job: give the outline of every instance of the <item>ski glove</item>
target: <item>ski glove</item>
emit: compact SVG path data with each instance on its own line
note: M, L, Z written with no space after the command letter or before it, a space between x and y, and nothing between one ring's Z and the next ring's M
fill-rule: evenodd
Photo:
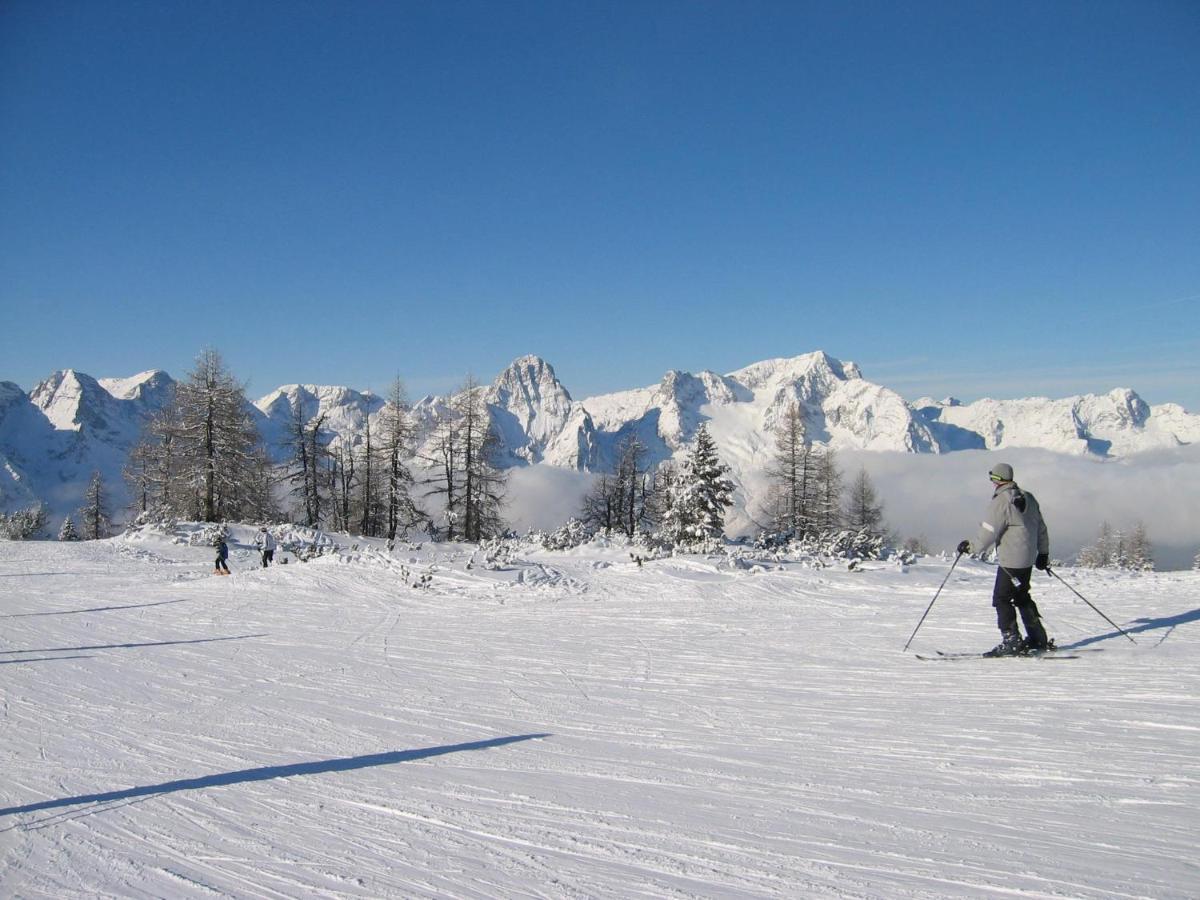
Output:
M1038 570L1046 571L1049 567L1049 553L1039 553L1036 558L1035 565Z
M958 544L957 549L957 554L970 554L970 544L969 540L964 539Z

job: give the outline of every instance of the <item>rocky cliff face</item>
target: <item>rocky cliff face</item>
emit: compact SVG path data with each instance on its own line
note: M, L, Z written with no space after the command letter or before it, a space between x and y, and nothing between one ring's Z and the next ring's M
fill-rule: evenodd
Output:
M515 361L499 375L485 393L493 421L510 456L523 463L537 463L543 460L547 447L561 435L574 410L571 396L558 380L551 365L537 356L525 356Z

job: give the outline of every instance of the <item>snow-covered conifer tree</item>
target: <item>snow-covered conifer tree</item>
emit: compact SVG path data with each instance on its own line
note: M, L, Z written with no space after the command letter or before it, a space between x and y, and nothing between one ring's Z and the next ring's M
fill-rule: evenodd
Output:
M506 479L505 472L496 465L496 456L500 448L500 441L491 420L483 389L471 376L456 398L455 409L459 416L462 484L463 536L466 540L475 542L502 534L504 527L500 512L503 501L502 494Z
M618 447L614 473L603 473L583 500L582 519L589 527L599 529L618 529L630 537L653 521L652 484L646 464L647 448L637 435L629 435L622 440Z
M332 468L329 464L332 455L328 445L331 435L323 430L326 414L317 412L306 421L302 403L298 401L292 411L292 419L289 431L289 443L291 451L287 477L293 486L291 493L297 498L296 513L301 522L310 527L319 527L323 521L323 501L331 494Z
M42 533L46 526L48 517L46 509L42 504L38 504L6 514L0 512L0 538L14 541L35 539Z
M435 431L433 456L427 460L435 467L436 474L425 483L433 485L429 495L443 497L446 539L477 541L500 534L504 528L500 513L505 475L495 462L500 443L491 420L483 389L471 375L451 401L451 408L440 417Z
M60 529L58 536L58 541L79 541L80 537L70 516L68 514L65 518Z
M725 509L732 505L734 486L727 476L731 469L720 461L716 446L705 425L701 424L690 452L679 469L670 490L669 503L662 525L662 532L666 538L676 545L686 545L722 537Z
M1108 567L1124 570L1129 568L1128 542L1123 531L1119 529L1114 531L1108 563Z
M78 512L84 529L82 535L85 540L97 540L107 537L109 533L108 492L100 471L94 471L84 497L84 503Z
M412 453L413 431L406 392L402 380L396 376L390 387L388 397L379 417L379 439L377 451L381 462L383 484L384 528L388 539L393 541L399 531L406 531L425 519L410 495L415 478L405 462Z
M1153 548L1143 522L1139 521L1135 524L1133 532L1128 541L1127 552L1127 567L1134 571L1150 571L1154 570Z
M778 531L801 537L814 531L815 507L817 502L818 468L814 450L806 440L803 418L798 403L792 403L785 411L775 430L776 452L768 471L772 484L771 501Z
M1079 566L1085 568L1105 568L1113 565L1114 553L1114 544L1112 527L1109 522L1105 521L1101 524L1097 541L1092 545L1081 549L1077 561Z
M580 519L587 527L597 530L611 531L620 525L618 494L616 487L616 476L606 472L600 474L594 481L590 490L583 498Z
M162 519L191 511L183 509L185 500L192 492L185 486L179 450L180 432L177 407L173 395L169 402L145 423L139 440L132 449L123 473L132 499L131 508L138 515L149 515Z
M836 454L833 448L826 446L818 452L816 466L816 488L813 515L814 523L818 532L828 533L839 529L842 523L842 473L837 463Z
M879 500L870 476L864 465L859 471L850 487L845 513L847 528L864 531L874 535L883 535L886 530L883 519L883 504Z
M234 379L215 349L205 349L198 358L195 369L177 387L171 416L175 432L172 444L184 497L172 496L172 506L179 509L189 504L195 517L209 522L240 518L263 518L268 512L260 507L269 499L262 496L261 486L265 481L261 469L267 463L259 435L251 417L243 386Z

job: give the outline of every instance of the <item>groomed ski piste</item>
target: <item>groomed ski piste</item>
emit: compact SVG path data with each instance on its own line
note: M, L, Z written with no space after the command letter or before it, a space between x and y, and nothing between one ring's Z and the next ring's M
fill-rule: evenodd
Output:
M926 663L914 655L985 650L998 639L989 600L994 568L963 559L906 654L902 648L950 566L950 557L859 567L698 555L635 562L619 542L552 553L529 545L493 569L469 545L360 543L308 562L258 569L249 528L233 528L231 577L212 576L212 552L152 528L109 541L0 543L0 896L21 898L188 897L1122 897L1200 897L1200 573L1132 575L1061 568L1058 572L1137 640L1134 645L1052 579L1037 573L1034 590L1052 635L1078 658L1054 666L1033 658Z

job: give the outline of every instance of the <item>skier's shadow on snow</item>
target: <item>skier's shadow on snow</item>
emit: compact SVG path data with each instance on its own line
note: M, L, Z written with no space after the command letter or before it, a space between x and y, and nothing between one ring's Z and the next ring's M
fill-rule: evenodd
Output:
M1128 634L1138 634L1158 630L1166 629L1166 632L1159 641L1160 644L1167 639L1172 631L1178 626L1200 621L1200 608L1173 616L1157 618L1143 618L1134 620L1136 627L1125 628ZM1088 645L1122 637L1119 632L1115 631L1085 639L1060 648L1065 650L1082 648Z
M200 644L258 638L268 636L264 633L234 636L185 640L100 645L91 645L72 647L40 648L34 649L0 651L0 656L27 653L44 653L115 649L125 649L193 644Z
M85 659L93 658L88 655L72 655L70 656L40 657L34 657L25 659L5 660L0 660L0 665L32 663L37 662L66 660ZM8 652L43 652L41 651L5 651Z
M81 804L101 804L184 791L226 786L298 776L342 772L425 759L452 753L489 749L519 742L550 737L546 732L504 737L459 744L284 765L248 769L119 790L51 800L0 809L0 817L56 809Z
M186 602L191 602L191 598L183 598L175 600L159 601L151 603L98 607L74 610L62 610L27 613L17 613L0 615L0 619L45 616L79 614L121 610L136 609Z

